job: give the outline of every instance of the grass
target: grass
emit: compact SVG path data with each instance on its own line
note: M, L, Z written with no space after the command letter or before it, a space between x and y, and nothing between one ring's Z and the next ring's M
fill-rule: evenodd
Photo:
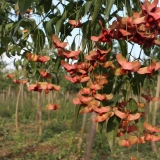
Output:
M14 114L13 109L7 113L7 109L5 107L1 107L0 110L3 110L0 115L0 160L82 160L83 155L85 146L85 138L87 134L87 127L85 128L81 150L78 150L77 146L80 136L80 129L82 118L82 116L79 117L76 128L73 126L74 108L71 103L66 107L64 102L62 102L60 110L51 112L50 117L50 123L48 120L48 112L43 108L43 134L40 136L38 136L38 124L35 120L35 109L30 110L29 107L24 110L21 107L19 111L19 116L20 130L18 133L15 131L14 118ZM97 131L93 147L91 160L137 160L133 158L135 157L139 160L160 160L160 142L157 143L158 153L157 155L152 153L150 143L143 144L139 145L133 145L132 147L128 148L118 146L116 142L115 146L114 151L112 155L107 142L105 131L101 138L98 131Z
M81 151L79 152L77 148L77 145L80 134L73 129L71 125L63 122L52 120L51 124L44 124L44 129L43 133L39 138L38 135L37 128L37 124L31 123L25 124L21 124L20 132L16 133L14 128L13 123L3 124L3 129L1 126L0 139L0 160L11 160L9 159L17 160L48 160L81 160L83 155L85 145L85 141L83 142ZM128 160L132 156L139 158L139 160L156 160L160 159L160 155L154 155L151 150L151 147L149 143L142 145L138 145L138 150L136 145L129 148L120 147L116 144L113 155L111 153L108 146L105 135L103 135L103 143L101 143L100 137L97 132L94 144L92 154L92 160ZM160 148L160 144L158 142L158 148ZM160 153L160 149L159 151L158 153Z

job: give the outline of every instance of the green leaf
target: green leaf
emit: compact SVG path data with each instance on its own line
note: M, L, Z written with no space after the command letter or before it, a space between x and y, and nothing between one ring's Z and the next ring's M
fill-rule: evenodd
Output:
M111 150L112 153L113 151L114 143L118 132L118 128L121 120L120 118L114 115L115 116L111 116L113 117L109 118L107 125L107 130L106 128L108 143Z
M67 8L64 9L66 9L63 13L62 18L59 19L56 24L56 35L58 35L60 31L65 30L63 29L64 27L64 22L68 17L68 15L69 11L67 11L71 9L69 8L72 7L72 4L67 4L69 5L65 7Z
M6 51L4 47L3 49L1 46L0 51L0 56Z
M57 22L57 18L56 17L54 18L49 20L48 22L43 23L43 25L47 34L47 35L51 35L55 33L55 30L53 25L56 20ZM46 23L46 25L44 24Z
M94 34L95 36L99 36L100 32L101 34L102 28L99 23L96 23L93 27Z
M103 92L107 94L110 94L112 91L114 83L113 81L108 81L110 82L106 85L104 87L102 91Z
M1 48L4 48L5 50L5 52L8 58L9 57L10 59L11 56L8 51L8 45L11 41L10 37L3 37L1 44Z
M18 69L18 68L20 65L21 61L17 60L17 62L15 58L13 62L13 63L17 71Z
M76 18L75 18L77 22L79 19L82 19L80 18L84 16L85 8L83 5L76 13Z
M71 34L72 28L70 24L68 23L64 23L66 24L62 24L62 27L60 31L61 33L60 38L61 36L62 41L68 36L73 36Z
M116 0L106 0L106 7L105 12L105 16L108 21L110 13L110 12L113 5L115 1Z
M76 50L76 41L75 41L77 36L80 36L80 34L76 34L74 37L73 42L72 40L71 48L72 50ZM82 41L82 43L83 43L83 42Z
M24 47L26 46L26 40L22 39L20 39L19 44L19 46Z
M54 72L57 73L61 65L61 62L62 58L58 56L57 56L54 66Z
M59 80L58 79L57 73L52 73L54 72L51 73L52 77L52 83L55 84L59 84Z
M136 78L133 78L133 88L136 82L137 82L143 86L144 82L145 78L146 80L147 74L142 74L134 73L134 77Z
M89 40L90 40L91 34L91 30L92 30L91 26L91 22L89 21L87 21L83 23L82 29L83 37L88 39Z
M34 34L33 39L35 50L36 53L40 53L38 52L42 51L43 47L44 49L45 39L45 35L43 31L44 30L38 29L36 29L33 34Z
M138 109L138 106L136 102L132 97L131 99L130 97L129 102L126 106L126 109L131 111L132 115L133 114L137 113Z
M8 33L12 28L14 23L9 23L5 25L5 33Z
M134 6L134 10L137 11L141 11L141 7L140 3L142 3L138 0L132 0L132 2Z
M127 14L129 17L132 16L132 7L130 3L130 0L126 0L125 2L124 0L124 5L125 5L127 10Z
M115 3L117 7L118 11L121 10L123 10L124 4L124 0L117 0L119 1L115 1Z
M44 8L43 6L38 6L37 4L36 9L36 14L41 16L43 14Z
M79 114L80 108L81 110L81 105L74 106L77 108L75 108L74 121L74 128L76 126Z
M23 66L26 67L28 65L29 61L27 58L24 58L23 62Z
M31 73L30 76L30 77L34 77L36 75L37 69L37 63L33 62L30 62L31 66L31 68L29 72Z
M114 90L114 94L119 93L121 88L122 88L122 85L126 82L124 81L120 81L122 82L117 82L115 87Z
M26 10L30 7L32 2L34 2L34 0L18 0L18 4L22 18L23 16L26 12Z
M128 53L127 50L128 47L126 41L124 40L118 40L120 46L121 54L125 57L126 57Z
M144 53L146 56L150 56L151 54L151 47L149 47L145 48L147 47L143 48Z
M89 1L85 3L84 6L85 10L84 15L85 16L89 10L92 4L92 1Z
M102 6L103 2L102 0L94 0L94 11L93 12L91 24L95 24L94 23L97 19L98 15L100 14L100 10Z
M87 39L82 37L82 48L81 52L84 56L84 54L83 54L86 48L87 44ZM83 60L84 62L84 59Z
M140 93L140 86L143 86L144 81L147 75L143 74L145 75L140 75L136 73L135 72L134 78L131 79L130 82L132 85L131 85L133 92L135 95L139 95Z
M74 50L76 49L76 45L75 40L76 36L75 36L71 45L71 49Z
M83 16L84 11L84 7L82 6L83 4L83 0L79 0L81 1L74 1L76 2L72 1L70 3L69 2L65 8L67 10L64 10L68 12L65 12L68 14L66 15L65 16L65 20L66 18L66 17L72 20L78 20L82 18ZM79 14L79 16L76 15Z
M133 84L132 85L132 89L134 94L138 96L140 93L140 83L135 83Z
M12 47L10 52L12 52L10 53L14 56L17 54L19 57L20 55L21 50L19 46L16 45Z
M126 98L127 92L125 89L121 89L122 93L124 97L125 98Z
M103 142L103 132L104 124L106 124L104 120L103 122L99 122L98 125L98 130L100 135L101 141L101 145Z
M61 18L59 21L58 19L58 22L56 24L56 35L58 35L62 27L63 21Z
M12 36L16 35L17 31L18 33L20 29L20 27L22 27L29 30L33 30L35 28L36 24L35 20L31 19L22 19L19 21L14 23L13 26L14 26L12 32Z
M103 127L103 126L105 122L104 120L103 122L99 122L98 125L98 129L101 135L102 135Z
M2 47L3 47L7 50L5 51L8 51L8 45L11 41L10 37L3 37L3 39L1 43Z
M103 101L103 104L107 106L114 106L123 96L124 95L115 94L112 100L108 101Z
M44 6L44 12L47 13L49 13L47 12L51 9L52 1L53 0L42 0L45 1Z
M20 28L21 22L24 20L22 19L19 21L14 23L15 28L14 26L13 31L13 35L15 35L15 34L18 30Z
M5 20L6 15L7 14L3 12L1 7L0 14L0 25L2 25Z

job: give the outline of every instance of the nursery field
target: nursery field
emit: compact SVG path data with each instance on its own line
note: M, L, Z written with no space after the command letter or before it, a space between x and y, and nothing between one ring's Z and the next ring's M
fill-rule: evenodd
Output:
M36 107L25 103L24 108L19 107L19 130L17 133L15 129L14 116L14 105L10 107L9 111L6 107L1 106L0 111L0 160L64 160L82 160L85 147L86 138L88 127L89 114L87 115L87 119L84 131L84 133L81 132L82 115L79 116L76 126L74 126L74 106L70 100L66 101L61 99L61 108L56 111L52 111L49 113L44 107L42 110L42 118L43 130L42 135L39 136L38 132L38 128L39 124L35 119ZM97 129L96 134L93 145L92 156L91 160L130 160L156 160L160 159L160 143L157 141L158 154L156 155L152 152L150 143L140 144L136 144L128 148L119 146L116 142L113 154L110 151L105 134L100 135L98 128ZM159 116L158 119L158 124L160 122ZM48 114L50 114L49 120L48 118Z

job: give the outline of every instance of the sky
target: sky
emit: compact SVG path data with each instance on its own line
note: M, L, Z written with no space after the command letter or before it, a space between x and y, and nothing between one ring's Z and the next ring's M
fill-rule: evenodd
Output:
M7 67L7 69L14 68L13 62L15 58L18 59L20 58L17 56L11 57L13 58L8 58L7 55L6 57L4 52L3 56L3 60L7 62L8 63L10 64ZM68 41L69 45L71 45L71 43L73 40L75 36L79 31L79 29L74 29L72 32L72 36L68 36L66 40ZM132 55L135 55L133 56L138 57L140 50L140 46L136 44L135 44L133 49L132 51ZM82 38L77 36L76 40L76 44L80 44L81 39ZM130 51L132 46L128 43L128 54ZM86 18L85 17L81 19L82 23L86 21ZM119 15L122 16L124 15L124 12L119 12ZM59 8L61 12L63 12L63 8L61 5L60 8ZM115 6L114 6L111 11L112 12L116 11L115 10ZM37 23L41 20L40 19L39 20L36 16L36 21ZM59 2L56 0L54 0L54 4L56 4ZM61 1L66 4L67 2L64 0ZM144 57L143 51L142 53L142 57ZM114 19L111 19L113 20L109 23L111 24ZM28 40L31 41L31 39ZM35 18L34 16L33 18Z

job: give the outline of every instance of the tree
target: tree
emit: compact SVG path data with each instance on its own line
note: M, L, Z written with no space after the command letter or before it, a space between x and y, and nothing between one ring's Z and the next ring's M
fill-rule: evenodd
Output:
M93 121L106 129L109 146L112 152L116 137L123 136L119 141L119 145L128 147L134 144L156 141L160 141L160 137L154 133L160 132L159 127L151 126L147 116L143 125L144 133L140 133L141 136L134 136L129 134L138 130L137 124L140 118L145 116L145 109L144 105L141 101L142 96L147 102L160 100L152 96L149 89L147 95L141 92L147 82L151 82L158 73L160 65L159 59L154 59L150 54L153 47L160 44L158 39L159 33L159 22L160 18L159 13L158 0L152 2L145 0L143 3L138 0L124 1L84 0L75 1L69 0L64 3L58 0L56 5L50 0L43 1L39 0L32 1L23 0L25 1L16 0L18 1L7 1L1 5L1 31L1 53L6 52L7 56L12 56L16 54L21 56L21 60L15 62L15 66L22 65L28 72L28 78L31 79L36 75L41 78L35 83L30 85L28 89L40 92L44 90L47 92L53 90L57 91L61 88L52 82L57 83L57 77L58 71L64 69L67 73L64 78L75 84L78 83L82 84L78 94L73 101L74 105L79 105L77 113L83 114L93 112L96 116ZM136 58L132 55L132 50L128 53L128 46L129 42L134 48L134 44L140 45L141 49ZM56 51L53 58L47 52L43 52L45 44L47 42L50 48L54 47ZM69 36L72 36L72 30L78 29L69 50L66 41ZM112 50L115 39L120 47L120 53L113 54ZM144 61L141 57L142 51L148 56L148 61ZM35 17L37 16L42 20L38 23L36 22ZM119 11L124 12L124 16L118 15ZM50 109L57 109L57 105L53 105ZM76 36L80 39L78 44L76 44ZM110 12L113 7L115 12ZM116 18L113 22L112 17ZM41 72L42 68L45 71Z

